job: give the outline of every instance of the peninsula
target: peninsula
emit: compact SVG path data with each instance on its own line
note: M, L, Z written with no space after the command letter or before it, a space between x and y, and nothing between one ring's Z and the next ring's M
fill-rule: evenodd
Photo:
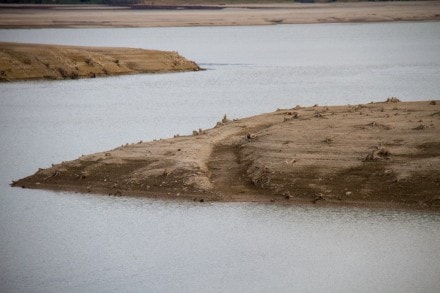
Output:
M105 76L142 73L157 73L191 71L197 71L201 68L194 62L187 60L176 52L127 48L97 47L64 46L58 45L28 44L0 42L0 81L30 80L37 79L64 79L93 78L99 76Z
M34 175L15 181L10 185L18 187L105 194L119 196L139 196L186 199L200 201L234 201L257 202L335 204L353 204L365 206L377 206L440 209L440 101L402 102L393 97L384 102L357 105L297 107L290 109L278 109L274 112L242 119L230 119L225 115L213 129L195 129L191 135L177 135L173 138L124 145L109 151L83 156L75 160L61 163L45 169L39 169Z

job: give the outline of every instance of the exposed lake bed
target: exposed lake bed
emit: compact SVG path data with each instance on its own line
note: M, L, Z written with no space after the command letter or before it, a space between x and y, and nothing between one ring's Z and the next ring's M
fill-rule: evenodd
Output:
M186 28L102 30L33 30L1 31L2 40L81 45L123 46L178 51L192 60L198 61L207 71L154 75L134 75L92 79L4 83L0 85L1 187L0 223L1 235L0 244L1 288L7 291L111 291L124 289L181 292L207 291L216 292L248 291L383 292L439 292L439 212L347 207L322 207L321 202L299 205L178 201L11 188L9 182L62 161L111 149L115 146L188 135L194 130L212 128L226 113L230 120L282 109L280 121L298 104L312 110L314 103L322 110L333 105L367 105L395 96L404 102L419 101L428 107L431 100L439 101L439 25L435 23L389 23L385 24L346 24L224 28ZM426 131L436 131L439 127L413 130L422 123L429 127L430 120L413 119L408 130L422 135ZM375 119L361 124L369 131L394 131L379 128L386 122ZM374 112L393 120L393 111L405 115L396 102L388 112ZM368 152L359 157L359 162L366 158ZM210 41L213 35L222 42ZM324 136L318 145L326 145Z
M176 52L162 52L164 51L125 48L82 47L36 44L14 43L0 42L0 81L32 80L43 79L67 79L90 78L127 74L154 73L180 72L187 71L197 71L201 68L195 63L185 59Z
M440 208L440 198L438 192L440 185L440 140L440 101L403 103L393 96L385 102L342 107L315 106L306 108L300 106L290 109L280 109L275 112L232 121L225 116L217 124L215 128L194 130L192 136L177 135L173 138L154 142L140 142L119 147L105 152L84 156L76 160L53 165L47 169L41 169L33 175L13 182L15 187L104 193L110 195L129 195L178 198L190 198L196 201L240 201L263 202L288 201L294 204L296 200L319 202L367 204L375 203L420 208Z
M297 3L290 1L266 1L231 1L227 3L220 1L210 1L205 5L200 5L199 0L189 5L182 5L182 1L155 1L150 3L119 6L95 5L87 9L87 5L46 5L37 7L25 4L11 5L0 5L0 28L7 28L79 28L102 27L170 27L261 25L319 23L351 23L405 21L413 21L440 20L439 11L440 1L413 1L397 2L393 1L375 2L368 2L364 1L354 2L322 3Z

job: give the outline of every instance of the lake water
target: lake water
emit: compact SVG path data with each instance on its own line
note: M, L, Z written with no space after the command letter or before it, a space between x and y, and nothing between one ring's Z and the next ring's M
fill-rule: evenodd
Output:
M278 26L117 29L79 29L0 30L0 41L34 42L79 45L120 46L174 50L199 63L207 71L175 74L139 75L84 80L21 82L0 85L0 292L84 292L105 291L193 292L440 292L440 215L436 213L372 210L348 208L291 207L272 205L175 202L14 189L8 187L11 180L31 174L39 168L88 153L107 150L126 143L191 133L193 129L212 127L226 113L232 119L297 105L363 103L382 100L394 95L403 100L440 99L440 22L413 23L285 25Z

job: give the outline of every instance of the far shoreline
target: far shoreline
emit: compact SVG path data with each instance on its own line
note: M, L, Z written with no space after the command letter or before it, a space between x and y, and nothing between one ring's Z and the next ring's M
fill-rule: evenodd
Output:
M47 5L41 6L4 4L0 5L0 29L37 28L125 28L148 27L184 27L207 26L248 26L290 24L339 23L365 23L411 21L440 21L440 1L407 1L403 2L349 2L317 3L309 4L301 3L267 4L186 5L181 9L182 5L154 6L132 6L120 7L100 5Z

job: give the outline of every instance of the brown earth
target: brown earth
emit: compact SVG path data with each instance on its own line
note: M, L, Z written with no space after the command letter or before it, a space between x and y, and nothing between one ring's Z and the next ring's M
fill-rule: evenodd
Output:
M385 102L351 106L331 106L297 107L232 121L224 117L214 129L194 131L192 135L125 145L110 151L83 156L76 160L61 163L46 169L41 169L33 175L13 182L11 186L119 195L176 198L209 201L275 202L280 203L353 204L367 206L440 209L440 101L400 102L393 98Z
M151 50L124 48L87 47L9 43L0 42L0 81L26 80L33 79L71 79L101 76L142 73L154 73L188 71L196 71L200 69L196 63L187 60L181 56L176 52L168 52Z
M300 3L268 3L246 4L212 4L208 1L197 1L197 5L191 5L192 9L175 9L182 1L171 0L167 1L150 1L156 4L156 8L148 6L149 1L145 1L145 6L120 7L85 5L46 5L42 6L28 5L0 5L0 28L82 27L154 27L179 26L243 25L294 24L301 23L325 23L358 22L411 21L440 20L440 1L416 1L325 3L306 4ZM158 9L157 5L165 5L162 9Z

